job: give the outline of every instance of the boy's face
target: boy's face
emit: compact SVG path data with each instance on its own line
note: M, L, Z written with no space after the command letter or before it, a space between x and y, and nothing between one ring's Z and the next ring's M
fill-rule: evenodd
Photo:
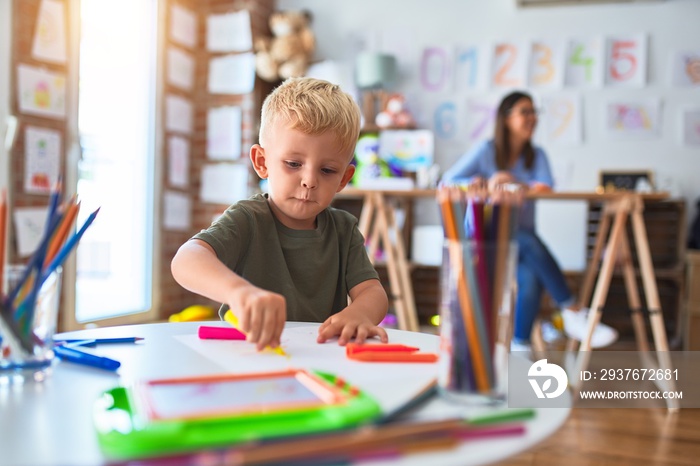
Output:
M294 129L290 129L287 122L278 120L270 127L265 148L255 144L251 149L250 155L254 168L261 178L268 179L269 201L273 212L279 221L286 226L293 229L313 229L316 225L316 216L330 204L335 193L343 189L350 180L354 172L354 166L349 164L350 154L342 152L332 133L326 133L319 135L310 135Z

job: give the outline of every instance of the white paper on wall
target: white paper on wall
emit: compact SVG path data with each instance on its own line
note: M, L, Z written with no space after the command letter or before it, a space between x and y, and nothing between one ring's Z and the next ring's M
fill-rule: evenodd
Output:
M207 21L207 49L212 52L244 52L252 49L252 38L250 16L248 10L243 10L236 12L208 16Z
M541 116L542 126L544 130L544 137L548 142L575 145L582 143L582 122L580 97L577 93L571 92L561 92L554 94L546 95L541 99L543 111Z
M191 217L192 207L191 198L187 195L179 192L166 190L164 193L163 204L163 225L164 229L174 231L187 231L191 229Z
M671 57L671 83L675 86L687 87L690 86L700 86L700 49L692 51L690 50L675 51Z
M700 107L688 108L683 111L683 122L682 126L683 130L683 144L687 146L693 146L695 147L700 146Z
M460 92L466 90L483 90L487 88L490 76L491 54L490 55L491 47L484 44L472 45L459 46L455 48L454 69L454 88L455 92Z
M527 77L529 53L529 44L522 42L510 42L502 41L494 45L493 51L491 71L491 86L496 89L506 89L519 88L525 85Z
M32 193L48 194L58 179L60 168L61 135L58 131L28 126L25 131L25 154L24 187L25 192Z
M192 131L193 123L193 112L192 103L188 100L179 96L170 94L166 96L166 122L165 126L167 131L181 132L189 135Z
M188 139L178 136L170 136L168 139L168 176L169 184L174 187L186 188L189 184L189 171L190 145Z
M607 38L606 43L605 78L607 86L618 87L643 87L646 83L647 57L647 37L643 34L638 34L627 36L612 36Z
M176 87L186 90L191 90L193 86L195 69L195 65L194 58L188 53L176 47L168 47L167 58L167 75L168 83Z
M566 51L566 42L562 40L550 39L539 39L532 42L530 56L528 78L529 86L533 89L559 89L563 87L565 73Z
M14 209L13 215L17 245L17 252L20 257L26 257L32 254L37 248L41 240L44 231L47 214L47 209L43 207L36 208L33 207L29 208L18 208Z
M644 99L646 100L609 101L606 105L604 123L605 125L604 132L609 139L650 139L660 137L661 131L661 99Z
M66 63L66 57L65 11L63 2L54 0L42 0L39 9L34 37L32 47L32 55L37 59L55 63Z
M191 11L176 4L171 7L170 38L175 42L190 48L195 48L197 37L197 19L195 14Z
M242 115L241 108L236 106L225 106L209 109L207 117L207 155L210 159L217 160L234 160L240 158L242 138L241 134L242 122Z
M209 68L208 89L210 93L217 94L244 94L253 91L255 76L255 55L252 53L242 53L213 58L209 61Z
M603 85L604 61L603 39L600 37L591 37L589 38L575 38L570 40L567 48L566 59L565 82L568 86L585 88L598 87Z
M18 75L18 97L20 112L54 118L64 118L66 114L66 80L64 75L20 63L17 68Z
M488 96L470 97L466 99L465 111L466 133L469 144L479 141L492 138L494 133L495 119L500 98L494 95Z
M218 163L205 165L202 170L201 181L200 197L203 202L206 202L229 205L248 197L248 179L249 169L247 164Z

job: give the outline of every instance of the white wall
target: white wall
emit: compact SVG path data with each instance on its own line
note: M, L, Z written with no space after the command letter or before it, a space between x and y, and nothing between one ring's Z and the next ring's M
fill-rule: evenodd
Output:
M382 47L377 37L395 46L411 48L415 53L401 64L402 80L400 90L410 96L419 90L416 78L420 53L424 47L434 45L444 46L473 44L505 39L526 40L541 37L566 38L574 36L646 33L649 40L648 84L642 89L606 89L577 90L582 97L584 142L577 146L544 146L553 164L572 166L573 174L568 190L590 190L596 186L599 169L650 169L664 186L688 201L689 216L693 216L695 200L700 196L700 150L681 146L679 110L689 105L700 106L700 88L672 88L668 74L669 59L674 49L700 49L700 0L673 0L645 3L570 6L518 9L514 0L278 0L279 10L306 8L313 13L313 27L318 43L316 58L349 62L360 47ZM651 96L660 97L663 103L662 137L648 141L610 141L604 136L601 121L605 102L610 98L644 98ZM585 204L551 202L539 204L538 219L540 230L565 269L581 269L584 264L584 244ZM466 142L458 140L436 142L436 160L445 169L466 149ZM421 223L437 223L436 212L421 215ZM425 115L417 115L419 121L427 122Z

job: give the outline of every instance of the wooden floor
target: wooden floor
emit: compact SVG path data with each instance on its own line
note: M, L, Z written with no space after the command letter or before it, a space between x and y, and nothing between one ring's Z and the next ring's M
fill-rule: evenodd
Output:
M545 465L550 466L569 465L700 465L700 409L685 409L672 415L665 409L644 409L640 408L614 409L574 408L570 417L561 429L532 449L497 465L502 466Z

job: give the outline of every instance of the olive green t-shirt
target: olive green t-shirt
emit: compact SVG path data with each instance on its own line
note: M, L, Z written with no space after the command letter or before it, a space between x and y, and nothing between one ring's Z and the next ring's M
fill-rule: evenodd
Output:
M275 218L269 206L267 194L257 194L249 199L241 201L231 206L207 229L192 237L206 242L214 249L218 258L232 270L256 286L281 294L286 298L288 321L322 322L347 306L347 296L350 289L362 282L371 279L378 279L378 275L370 262L365 249L364 240L357 226L357 219L348 212L328 207L317 216L317 227L313 230L294 230L286 227Z

